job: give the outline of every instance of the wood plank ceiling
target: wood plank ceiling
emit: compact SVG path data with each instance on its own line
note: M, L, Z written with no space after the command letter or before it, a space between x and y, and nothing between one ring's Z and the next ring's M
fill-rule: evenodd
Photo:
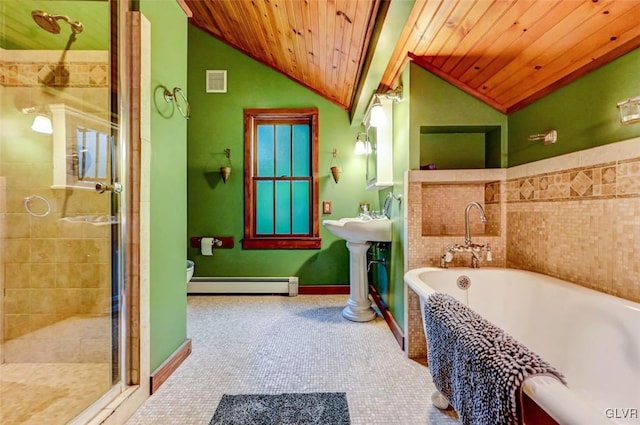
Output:
M380 0L185 0L194 15L190 20L193 24L253 58L263 63L347 109L352 105L356 87L362 71L367 48L371 37Z
M395 50L380 82L380 92L394 87L407 62L411 60L504 113L515 111L589 72L640 46L640 1L634 0L417 0L401 34ZM365 67L364 62L381 0L185 0L193 12L192 23L261 62L281 72L347 109L352 109L357 86Z

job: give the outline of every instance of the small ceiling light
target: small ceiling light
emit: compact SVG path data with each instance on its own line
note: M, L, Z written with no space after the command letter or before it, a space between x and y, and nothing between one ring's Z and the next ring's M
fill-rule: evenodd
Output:
M619 110L620 120L621 124L630 124L640 122L640 97L637 97L629 99L616 103Z
M31 129L36 132L44 134L52 134L53 132L52 124L51 119L47 116L43 114L37 114L34 119Z

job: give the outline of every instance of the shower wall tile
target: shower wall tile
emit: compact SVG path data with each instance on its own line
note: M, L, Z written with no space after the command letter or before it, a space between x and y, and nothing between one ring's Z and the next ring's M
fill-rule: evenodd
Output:
M30 262L30 243L29 239L5 239L5 263L25 263Z
M11 137L13 143L1 143L0 149L0 231L4 245L0 253L2 288L11 289L9 305L13 312L5 315L0 331L8 341L1 348L6 359L19 359L15 351L20 344L21 354L40 352L56 341L49 332L39 333L40 329L47 328L68 317L76 315L93 315L110 311L110 227L60 220L80 216L107 216L110 210L109 197L102 197L89 190L68 190L52 189L53 175L52 163L53 147L49 136L37 135L29 130L31 117L15 109L0 116L3 133ZM52 103L48 88L64 89L64 103L68 99L90 111L104 111L109 109L110 95L108 87L109 69L107 52L67 52L61 62L61 51L8 51L0 49L0 91L17 107ZM48 215L40 217L29 215L25 207L25 197L39 195L47 200L51 210ZM38 215L47 211L47 204L33 197L27 206Z
M5 279L5 288L18 289L25 289L30 287L29 283L30 281L30 263L8 263L4 262L4 275L11 278L9 279Z
M24 265L28 267L26 275L29 281L29 288L55 288L56 284L56 273L52 273L52 270L55 270L56 264L54 263L32 263L29 265Z

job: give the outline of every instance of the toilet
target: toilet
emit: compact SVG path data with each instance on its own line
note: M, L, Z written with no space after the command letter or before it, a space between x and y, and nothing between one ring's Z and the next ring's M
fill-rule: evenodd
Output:
M194 261L190 260L187 260L187 281L186 279L187 285L193 276L195 265Z

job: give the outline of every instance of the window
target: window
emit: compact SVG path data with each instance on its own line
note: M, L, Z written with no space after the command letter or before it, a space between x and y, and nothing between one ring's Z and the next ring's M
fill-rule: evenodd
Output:
M109 165L107 152L108 148L108 135L99 131L81 126L76 127L76 145L73 150L74 163L73 173L77 180L81 182L88 182L93 184L98 181L104 181L107 177L107 170Z
M245 233L242 245L244 249L319 249L321 245L319 234L318 188L318 109L246 109L245 116Z

